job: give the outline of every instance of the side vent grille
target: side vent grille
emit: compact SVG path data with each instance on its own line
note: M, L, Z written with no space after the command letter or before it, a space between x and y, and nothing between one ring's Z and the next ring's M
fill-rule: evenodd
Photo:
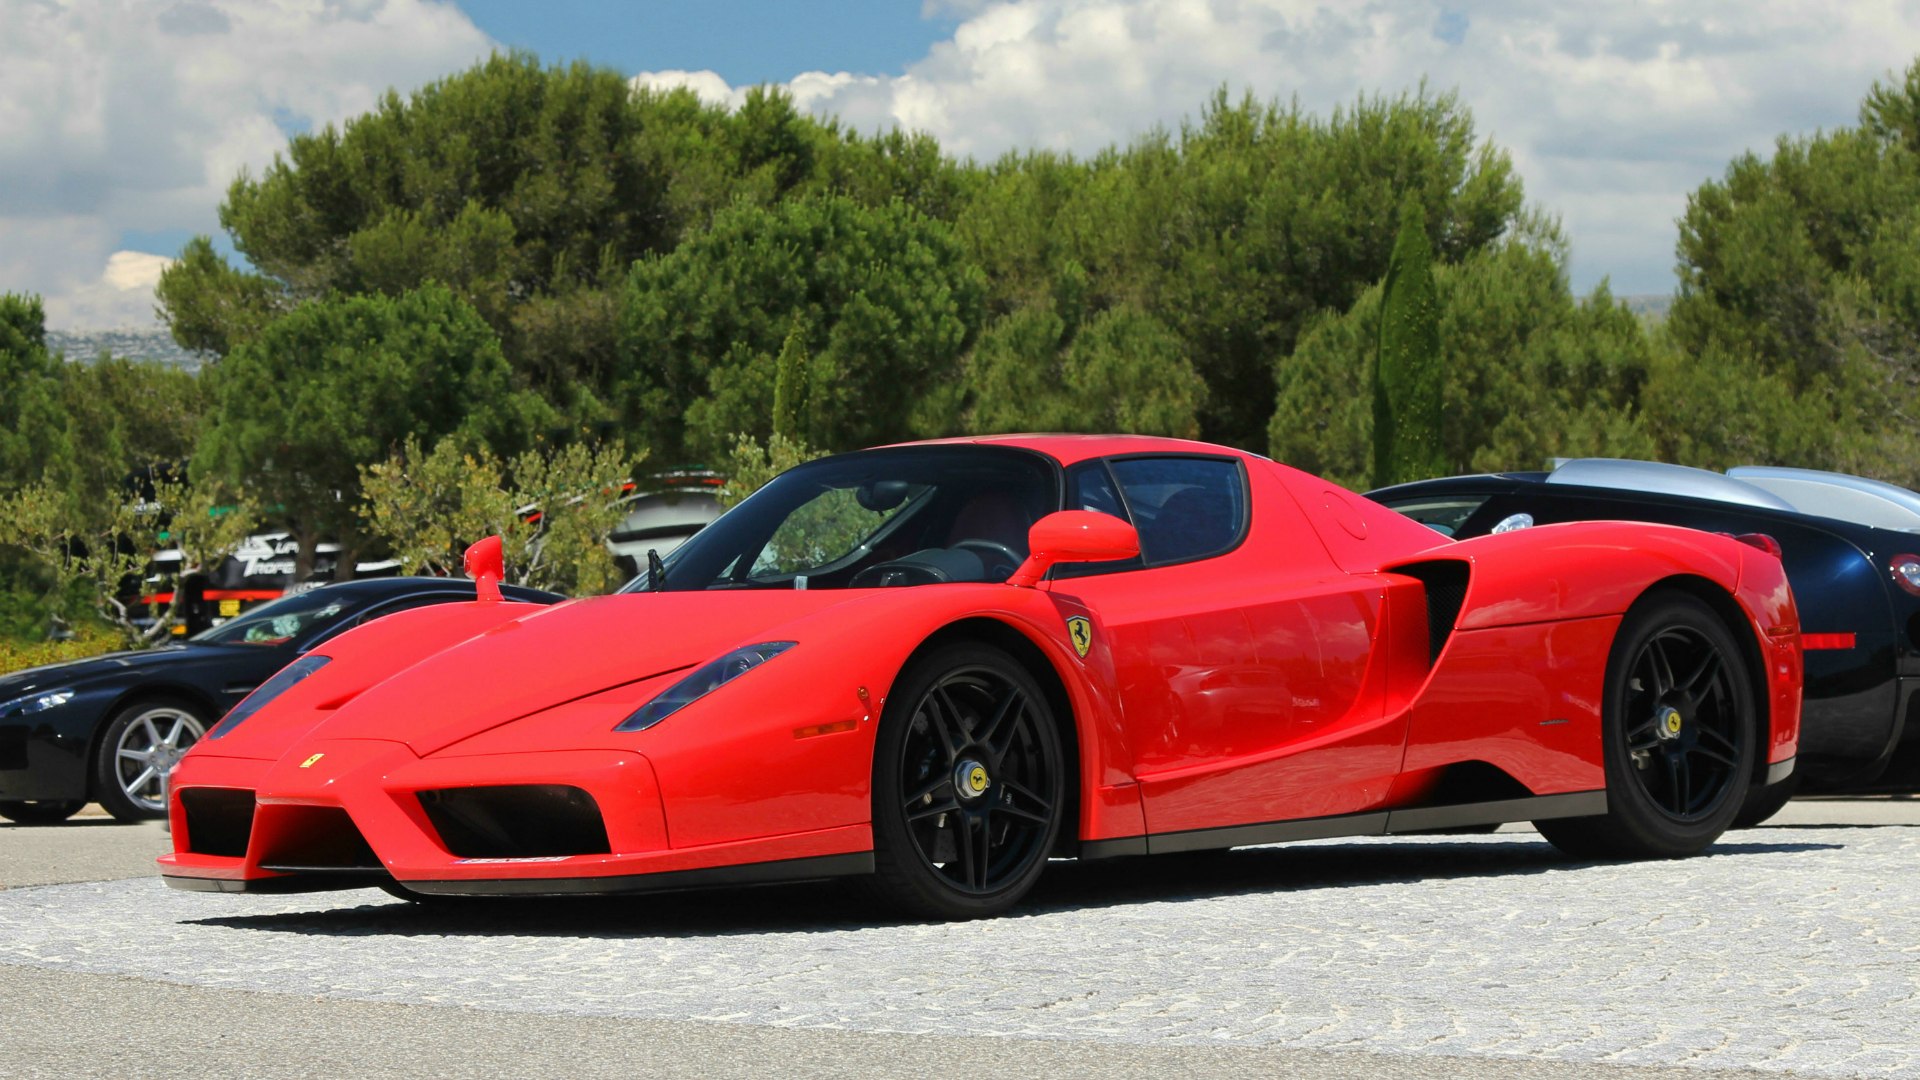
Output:
M1392 572L1415 578L1425 585L1429 639L1429 664L1436 662L1453 630L1464 602L1469 578L1469 564L1456 560L1438 560L1392 568Z

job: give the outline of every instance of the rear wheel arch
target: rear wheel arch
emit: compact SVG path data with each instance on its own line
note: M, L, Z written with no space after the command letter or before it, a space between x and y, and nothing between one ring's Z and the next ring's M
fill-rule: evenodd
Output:
M1680 592L1703 602L1721 619L1740 648L1748 676L1749 687L1756 711L1757 747L1751 780L1754 791L1764 786L1769 766L1768 758L1772 740L1772 706L1766 667L1752 619L1725 587L1709 579L1693 575L1675 575L1653 583L1636 598L1633 609L1657 600L1663 592Z
M1045 694L1060 738L1063 758L1073 766L1065 771L1069 787L1055 855L1071 855L1077 852L1081 818L1082 783L1085 764L1081 749L1083 741L1078 729L1082 721L1080 710L1075 709L1063 675L1034 640L1010 623L978 615L946 625L922 641L904 660L900 670L904 671L924 655L959 642L973 642L998 649L1013 658L1034 678Z

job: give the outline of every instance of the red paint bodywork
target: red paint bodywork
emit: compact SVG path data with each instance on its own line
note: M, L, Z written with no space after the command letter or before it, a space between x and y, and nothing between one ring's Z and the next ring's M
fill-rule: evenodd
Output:
M331 662L220 739L200 742L173 773L173 853L159 860L169 878L221 879L254 888L282 876L265 869L320 816L344 811L398 882L619 877L869 851L874 733L896 675L935 634L987 631L1018 634L1043 657L1070 710L1079 764L1077 837L1088 842L1418 807L1450 766L1490 764L1538 796L1603 789L1599 707L1608 653L1624 612L1659 583L1692 588L1734 615L1764 674L1768 761L1792 759L1799 727L1800 655L1794 603L1778 561L1730 538L1660 526L1614 522L1560 525L1453 543L1391 511L1286 466L1211 445L1142 437L1028 436L977 440L1032 449L1061 463L1136 453L1231 455L1245 463L1252 515L1244 541L1230 552L1186 564L1018 585L960 583L897 589L634 593L532 609L507 602L433 606L381 619L326 644ZM551 860L463 861L450 854L420 806L419 791L505 784L566 784L589 792L605 822L610 853ZM653 727L623 734L614 727L687 671L739 646L773 640L798 644ZM200 787L254 792L257 808L245 856L198 855L180 796ZM1425 585L1400 569L1448 559L1469 566L1458 624L1437 660L1430 659ZM1075 614L1092 620L1093 646L1079 657L1065 625Z

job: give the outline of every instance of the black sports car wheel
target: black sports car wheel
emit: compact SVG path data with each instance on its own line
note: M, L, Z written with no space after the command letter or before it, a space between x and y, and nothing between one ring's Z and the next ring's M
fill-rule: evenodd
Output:
M85 806L84 800L0 800L0 816L20 824L30 825L51 824L65 821Z
M94 796L118 820L130 822L165 817L165 779L169 770L190 747L204 736L209 723L200 709L184 701L168 698L151 698L128 705L114 714L100 741L94 764Z
M958 644L931 653L903 671L882 719L874 764L873 815L876 873L871 884L885 902L914 916L951 919L1002 913L1020 900L1040 876L1061 826L1067 789L1061 743L1050 704L1030 673L1003 652L980 645Z
M1609 659L1603 702L1602 739L1609 812L1601 817L1541 821L1535 825L1552 844L1573 855L1596 858L1652 858L1690 855L1706 848L1730 826L1744 804L1754 768L1757 711L1743 651L1723 621L1701 601L1683 593L1664 592L1642 599L1623 620Z

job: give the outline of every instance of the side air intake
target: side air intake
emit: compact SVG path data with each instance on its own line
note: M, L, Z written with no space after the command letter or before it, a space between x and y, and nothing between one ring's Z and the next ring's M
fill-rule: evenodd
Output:
M558 785L507 785L419 791L418 799L449 853L462 858L543 858L609 853L611 848L598 805L589 793L577 787Z
M1392 572L1415 578L1425 586L1429 639L1429 664L1436 663L1457 622L1465 598L1469 576L1469 563L1457 560L1437 560L1395 567Z

